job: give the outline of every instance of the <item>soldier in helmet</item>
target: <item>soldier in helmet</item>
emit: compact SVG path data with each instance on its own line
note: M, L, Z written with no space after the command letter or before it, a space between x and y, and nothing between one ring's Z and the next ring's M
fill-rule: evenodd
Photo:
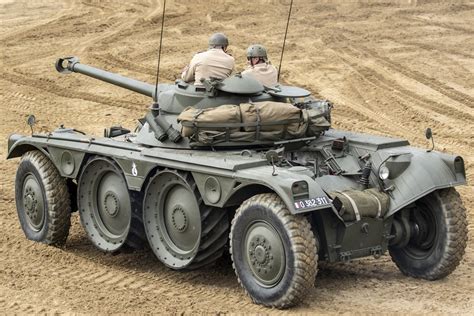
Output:
M229 42L227 37L222 33L214 33L209 39L209 48L206 52L196 53L189 64L183 70L181 77L185 82L193 82L197 85L202 85L201 80L213 78L222 79L227 78L233 72L235 61L233 57L226 53Z
M267 52L263 45L256 44L248 47L247 52L247 58L249 65L247 69L242 72L242 75L247 76L252 76L264 85L268 87L275 86L277 82L278 73L275 67L268 61Z

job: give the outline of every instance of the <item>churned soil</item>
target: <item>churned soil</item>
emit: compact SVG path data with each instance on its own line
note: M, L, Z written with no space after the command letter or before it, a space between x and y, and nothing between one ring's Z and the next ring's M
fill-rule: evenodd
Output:
M281 75L281 82L303 87L334 103L333 124L335 128L406 138L412 145L429 148L430 144L424 137L425 128L432 127L437 150L461 155L465 159L469 184L458 188L468 213L470 241L474 235L474 4L469 1L440 1L404 0L379 3L372 1L305 1L295 1L289 29ZM0 157L6 158L7 136L11 133L30 133L24 119L33 112L39 121L35 130L50 131L61 124L101 136L105 127L117 124L133 129L137 118L142 117L151 101L146 97L79 75L62 76L53 68L56 57L79 56L82 62L154 84L161 22L161 1L62 0L0 0ZM149 250L112 255L99 252L86 237L75 213L69 238L64 248L55 248L25 240L17 218L14 197L15 160L0 162L0 313L193 313L279 313L251 303L239 286L231 266L223 260L215 266L192 272L171 271L158 262ZM445 279L433 282L413 279L402 275L387 255L379 259L368 258L343 264L321 266L315 285L304 303L289 311L299 313L429 313L470 314L474 309L474 245L469 241L464 258L457 270ZM238 72L245 67L245 50L252 42L267 45L271 61L278 66L290 1L198 1L168 1L161 59L160 82L173 82L195 52L206 49L207 37L214 32L223 30L228 36Z

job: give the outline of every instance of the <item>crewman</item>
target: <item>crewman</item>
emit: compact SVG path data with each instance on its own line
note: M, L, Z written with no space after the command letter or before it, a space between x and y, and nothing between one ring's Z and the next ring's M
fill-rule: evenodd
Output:
M196 85L202 85L201 80L213 78L222 79L228 78L234 69L235 60L231 55L227 54L227 48L229 44L228 38L222 33L214 33L209 39L209 48L207 51L195 54L190 63L183 70L181 77L185 82L193 83Z
M247 52L247 58L249 65L247 69L242 72L242 76L252 76L261 83L265 86L270 87L277 85L278 70L268 61L267 52L266 48L262 45L256 44L248 47Z

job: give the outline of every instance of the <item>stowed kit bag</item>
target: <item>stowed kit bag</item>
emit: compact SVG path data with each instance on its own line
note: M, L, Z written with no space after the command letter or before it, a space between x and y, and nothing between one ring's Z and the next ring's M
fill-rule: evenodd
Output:
M319 105L311 106L301 109L289 103L266 101L265 102L245 103L238 105L223 105L215 108L199 109L188 107L177 117L182 126L182 135L203 144L214 144L223 142L279 141L277 140L299 138L307 136L318 136L331 126L325 117L326 113Z
M259 130L259 132L277 131L281 132L280 137L284 138L288 135L294 138L304 137L308 120L304 112L291 104L279 102L265 101L267 102L245 103L240 104L242 122L246 125L243 127L244 131L253 132Z
M330 122L326 118L326 113L320 108L315 107L313 108L309 108L302 111L306 112L309 118L306 133L307 136L320 136L322 132L327 131L330 127Z
M178 117L178 122L186 122L192 124L182 124L182 130L181 132L182 136L187 137L192 136L195 132L199 124L199 129L203 129L215 131L225 131L229 128L231 133L240 131L241 115L239 107L235 105L223 105L215 108L197 109L193 107L187 107ZM234 123L238 126L229 126Z

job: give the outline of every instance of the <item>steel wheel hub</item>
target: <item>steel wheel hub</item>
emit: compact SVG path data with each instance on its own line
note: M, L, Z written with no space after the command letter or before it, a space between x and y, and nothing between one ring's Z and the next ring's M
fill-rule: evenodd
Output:
M267 250L264 246L260 245L258 245L255 249L254 254L256 261L257 259L258 264L262 265L266 263L267 262L269 258Z
M430 251L434 244L436 239L437 233L437 228L436 221L434 215L430 209L426 205L422 205L412 213L411 223L412 227L412 237L410 242L412 246L417 248L422 251Z
M286 266L284 246L279 235L272 225L264 221L259 221L251 224L247 231L245 241L245 246L247 250L245 259L258 283L265 287L273 287L281 280Z
M187 226L188 219L186 214L180 205L177 205L173 211L172 212L172 222L175 229L180 232L184 232L186 230Z
M27 218L30 227L36 231L39 231L42 227L44 223L45 217L44 204L43 195L39 184L34 176L30 174L26 178L24 183L23 192L23 204Z
M107 213L112 217L116 216L120 209L120 207L119 202L117 197L113 192L109 191L105 194L104 203L104 208Z
M25 199L25 205L26 209L30 212L37 208L35 206L36 202L32 194L29 194L24 197Z

